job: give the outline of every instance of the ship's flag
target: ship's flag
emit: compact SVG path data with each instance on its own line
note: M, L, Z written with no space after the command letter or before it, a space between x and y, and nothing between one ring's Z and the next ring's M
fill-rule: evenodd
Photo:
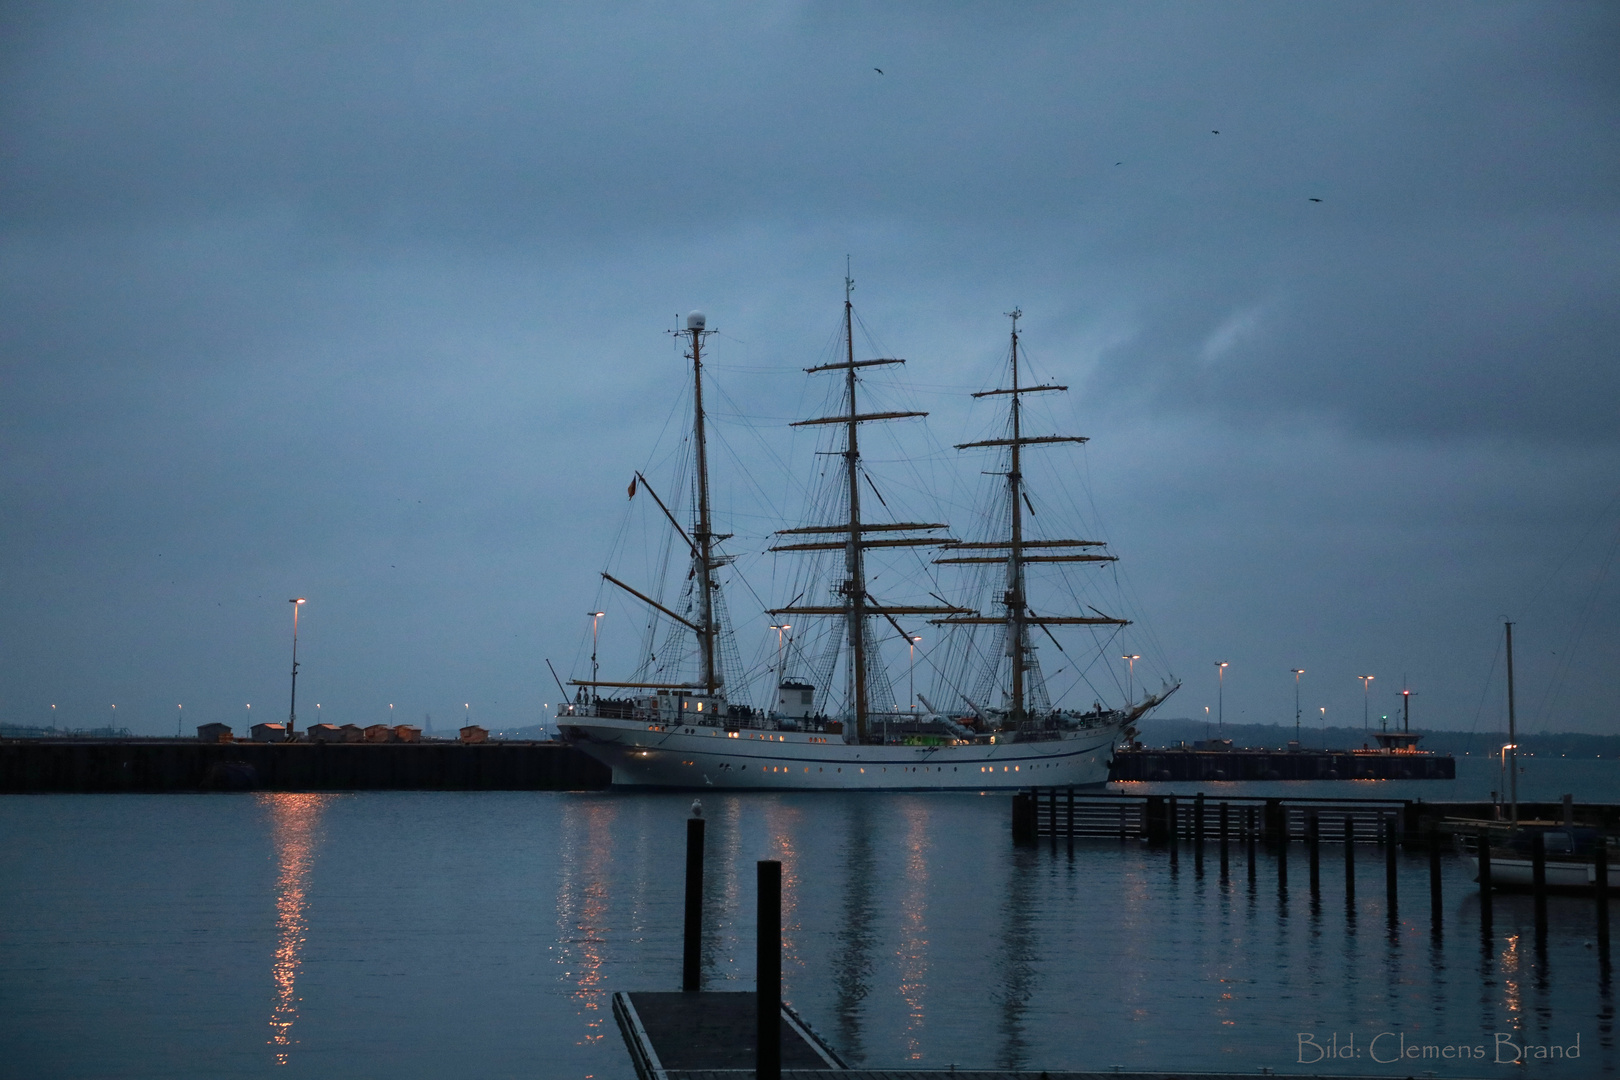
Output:
M638 477L633 477L628 489L628 498L633 499L636 493Z

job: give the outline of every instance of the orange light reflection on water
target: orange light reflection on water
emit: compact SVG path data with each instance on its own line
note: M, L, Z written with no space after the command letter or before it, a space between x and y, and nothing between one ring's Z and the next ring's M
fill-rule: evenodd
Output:
M335 796L306 793L267 793L257 796L259 803L268 810L279 870L276 884L277 940L272 967L275 1002L269 1024L273 1033L267 1044L275 1048L275 1064L287 1065L290 1046L296 1044L290 1033L298 1017L299 998L295 987L308 927L307 908L308 881L320 837L318 827L324 806Z
M905 1032L909 1060L919 1060L923 1057L921 1037L925 1022L924 999L927 987L929 938L927 892L929 877L927 854L930 845L928 810L921 801L913 800L905 807L904 814L907 820L905 872L907 890L901 902L901 943L899 953L900 994L907 1006L907 1022Z
M587 1034L578 1045L600 1043L608 1034L602 1000L606 991L603 985L604 947L607 941L607 920L610 904L607 874L612 862L613 841L611 827L618 811L611 801L601 800L572 805L563 813L564 853L557 903L559 939L564 951L560 959L568 968L563 976L573 984L572 999L578 1004L580 1015L586 1020Z

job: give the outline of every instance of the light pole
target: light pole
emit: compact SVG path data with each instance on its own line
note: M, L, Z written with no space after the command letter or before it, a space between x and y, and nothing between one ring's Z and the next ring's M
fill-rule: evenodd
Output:
M908 636L908 643L910 647L909 684L911 703L911 711L915 713L916 701L914 679L915 646L922 640L920 636Z
M1296 738L1295 742L1298 743L1300 738L1300 721L1301 717L1300 698L1300 676L1304 673L1304 669L1289 669L1296 675Z
M1369 692L1370 682L1374 680L1375 676L1371 675L1357 676L1364 683L1364 732L1368 730L1370 726L1369 709Z
M177 738L181 737L183 729L183 706L177 703Z
M1325 752L1327 748L1327 727L1325 717L1325 707L1320 707L1324 738L1323 748Z
M321 707L320 703L316 703L317 715L317 726L319 726L321 722L320 719L321 715L320 711Z
M470 703L464 703L464 717L465 721L464 726L470 727Z
M769 627L777 632L778 646L777 679L778 703L780 704L781 683L784 676L782 664L783 648L783 633L791 629L791 624L773 624Z
M1134 701L1133 689L1134 660L1140 658L1140 654L1125 654L1120 657L1128 661L1127 706Z
M303 598L294 598L289 601L294 607L293 648L293 658L291 678L291 695L289 719L285 736L286 741L293 741L296 727L296 680L298 668L297 650L298 617L300 607L307 601Z
M1220 735L1224 739L1224 669L1230 664L1224 662L1215 662L1218 670L1218 720Z
M590 612L593 622L593 647L591 659L592 669L592 683L591 692L593 701L599 696L597 683L598 675L597 649L599 625L600 618L605 616L605 612L601 611Z
M51 730L56 731L56 726L55 722L57 705L51 704L52 712Z
M1206 742L1208 742L1210 736L1209 727L1209 720L1210 708L1205 705L1206 719Z

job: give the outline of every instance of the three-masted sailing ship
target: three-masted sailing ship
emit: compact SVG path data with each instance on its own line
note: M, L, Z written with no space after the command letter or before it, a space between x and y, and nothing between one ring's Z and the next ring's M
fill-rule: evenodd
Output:
M843 383L840 409L793 425L838 432L832 446L835 519L781 529L770 552L809 559L830 570L829 579L805 584L791 602L768 612L775 619L827 621L824 644L802 678L774 668L775 708L755 710L732 699L720 645L727 637L716 570L730 559L717 553L710 501L702 399L705 318L694 311L685 325L693 376L694 511L686 528L660 499L657 505L690 553L689 587L675 610L605 572L602 577L696 638L697 677L689 681L607 681L574 679L575 697L556 716L561 737L611 767L614 785L675 788L980 790L1038 785L1097 785L1106 781L1114 746L1136 734L1133 725L1179 686L1173 684L1112 709L1098 703L1088 712L1052 707L1031 634L1064 627L1123 628L1128 620L1096 611L1064 614L1031 608L1028 568L1113 561L1099 541L1029 536L1024 510L1033 510L1021 465L1030 448L1086 441L1081 436L1029 435L1023 431L1023 395L1063 391L1064 386L1020 384L1018 314L1014 312L1009 386L976 394L1009 401L1005 436L961 444L959 450L996 450L1006 463L992 528L982 539L956 540L945 522L885 520L863 511L863 482L888 509L861 459L861 426L925 416L918 411L861 411L861 370L905 363L896 358L856 359L852 283L846 276L841 357L805 370L811 375L834 375ZM947 601L935 587L924 590L934 604L881 600L870 591L869 558L907 549L935 549L933 564L993 574L997 585L990 603L976 607ZM924 710L897 708L880 643L892 631L911 648L917 640L898 620L918 616L940 628L962 671L942 676L948 697L916 695Z

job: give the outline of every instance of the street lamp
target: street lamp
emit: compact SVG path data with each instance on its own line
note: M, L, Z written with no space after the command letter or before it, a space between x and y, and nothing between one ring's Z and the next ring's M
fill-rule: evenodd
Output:
M1304 674L1304 669L1289 669L1295 674L1296 678L1296 744L1300 738L1300 719L1301 715L1300 702L1300 675Z
M1224 669L1230 664L1224 662L1215 662L1218 670L1218 720L1220 735L1224 739Z
M920 636L908 636L908 642L910 649L909 681L910 685L911 711L915 712L916 702L914 679L915 646L922 640Z
M1323 748L1325 752L1327 748L1327 727L1325 717L1325 707L1320 707L1324 737Z
M589 614L593 619L593 648L591 657L592 671L592 685L591 690L593 701L598 695L598 688L597 684L598 674L597 649L599 622L600 618L605 616L605 611L596 611Z
M295 598L288 600L294 607L293 648L293 660L291 678L291 695L289 719L285 736L286 741L292 741L295 735L296 721L296 679L298 667L297 651L298 616L300 607L307 601L303 598Z
M1374 680L1375 676L1371 675L1357 676L1364 684L1364 731L1368 730L1370 725L1369 712L1369 692L1370 682Z
M784 676L782 664L783 642L783 636L785 632L791 629L791 624L773 624L769 627L777 632L778 646L777 679L778 703L780 704L781 683Z
M177 703L177 738L181 737L183 729L183 706Z
M1134 660L1141 658L1139 654L1125 654L1120 657L1128 661L1128 674L1127 705L1131 704L1134 699L1133 690Z

